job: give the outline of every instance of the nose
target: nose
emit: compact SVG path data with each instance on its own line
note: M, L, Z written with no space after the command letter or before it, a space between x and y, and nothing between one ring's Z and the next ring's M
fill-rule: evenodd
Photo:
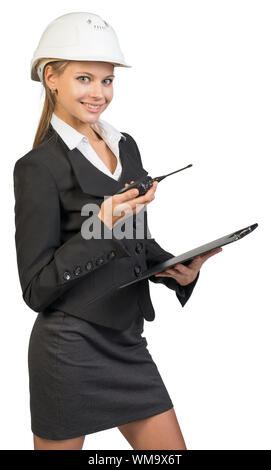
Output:
M92 82L89 93L91 97L100 99L101 98L105 95L103 95L102 84L96 83L97 84L93 83Z

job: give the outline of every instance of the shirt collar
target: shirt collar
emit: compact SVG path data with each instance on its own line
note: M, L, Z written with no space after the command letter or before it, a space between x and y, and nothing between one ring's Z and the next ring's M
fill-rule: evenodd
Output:
M78 146L82 140L88 138L83 134L79 132L60 118L53 112L51 119L51 124L56 131L60 136L69 148L71 150ZM123 137L126 141L126 136L125 136L110 124L104 120L99 119L96 123L92 125L93 128L109 145L114 142L118 142Z

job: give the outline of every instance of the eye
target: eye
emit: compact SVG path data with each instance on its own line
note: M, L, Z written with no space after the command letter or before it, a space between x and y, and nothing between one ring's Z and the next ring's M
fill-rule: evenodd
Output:
M81 76L76 78L78 79L76 80L80 80L81 78L85 78L89 79L89 77L85 76Z
M111 82L109 83L110 85L113 81L113 79L106 79L103 81L109 80Z
M79 76L81 77L77 77L77 80L82 81L79 79L83 78L81 79L87 78L89 81L89 77L87 76ZM109 79L110 78L104 80L105 83L107 80L109 80L110 83L106 83L106 84L110 85L113 81L113 79ZM83 82L87 83L87 82L83 80Z

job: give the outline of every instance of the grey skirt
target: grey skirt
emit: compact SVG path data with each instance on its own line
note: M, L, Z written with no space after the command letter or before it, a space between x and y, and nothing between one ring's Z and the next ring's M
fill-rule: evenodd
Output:
M126 330L120 331L88 322L58 310L47 313L39 312L33 326L29 342L28 359L31 424L31 431L39 437L54 440L68 439L115 427L164 412L173 407L172 401L160 375L159 371L148 350L146 338L142 336L144 325L144 318L141 314Z

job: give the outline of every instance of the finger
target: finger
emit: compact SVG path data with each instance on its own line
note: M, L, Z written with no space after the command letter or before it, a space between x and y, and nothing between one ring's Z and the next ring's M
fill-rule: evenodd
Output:
M156 190L158 185L158 181L154 181L152 187L149 189L152 189L155 194L155 192Z
M113 197L117 198L118 202L123 203L121 202L125 202L128 200L136 198L139 194L139 190L137 188L133 188L129 190L120 194L117 194L113 196Z
M213 250L206 254L201 257L203 262L207 260L209 258L222 251L223 251L221 247L218 248Z
M158 277L171 277L169 274L165 273L163 274L156 274L153 276Z
M156 190L158 182L154 182L153 186L143 195L136 198L134 205L134 208L136 204L147 204L153 200L154 198L155 200L155 194L154 194Z
M182 264L179 263L175 265L174 268L178 272L184 274L190 274L191 272L191 268L188 267Z
M165 270L166 273L170 275L176 275L176 271L175 270L171 268L172 269L169 269Z
M209 252L205 253L207 254L197 256L194 258L192 260L189 264L189 267L191 264L194 268L194 266L198 266L202 264L210 257L222 251L222 248L220 247L215 249L214 249Z
M148 195L144 194L146 195L140 196L134 196L134 197L129 203L132 209L133 210L140 211L145 206L151 202L155 198L152 194Z
M161 273L161 274L165 276L171 276L173 274L177 274L173 271L175 270L167 269L165 270Z
M149 203L155 198L154 193L156 189L158 182L154 182L153 186L143 195L138 197L139 193L139 190L135 188L128 190L125 192L118 195L118 194L113 197L116 197L119 203L124 203L129 200L129 204L132 210L136 209L138 206L138 211L140 211L143 207L145 205Z
M129 182L131 183L125 183L125 187L130 185L131 184L135 182L133 181Z

